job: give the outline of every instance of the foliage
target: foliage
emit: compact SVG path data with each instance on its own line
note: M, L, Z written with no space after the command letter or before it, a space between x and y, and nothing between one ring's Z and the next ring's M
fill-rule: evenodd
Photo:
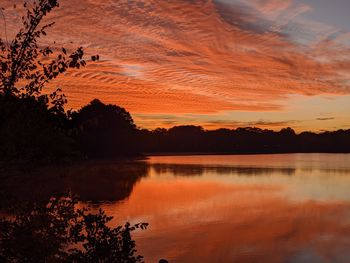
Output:
M71 159L78 155L77 150L75 150L73 139L67 136L67 132L64 128L67 124L64 116L51 113L48 109L33 98L19 98L12 96L0 95L0 160L9 162L13 161L26 163L35 160L38 162L50 162L58 160Z
M139 133L140 148L145 152L152 153L193 153L197 152L206 153L221 153L225 154L232 153L284 153L307 152L350 152L350 130L341 130L329 132L314 133L310 132L303 132L297 135L294 130L290 128L284 128L279 131L250 127L231 129L206 130L197 126L178 126L168 129L156 129L152 131L142 130Z
M91 157L104 157L122 155L124 156L137 153L136 144L136 127L129 112L122 108L115 105L107 104L107 105L96 99L71 115L71 123L77 132L76 137L80 149Z
M43 94L42 91L46 84L71 68L78 68L85 66L86 62L83 59L84 50L80 47L68 56L67 51L64 47L59 51L54 51L50 46L42 47L38 46L38 41L41 37L46 35L46 30L53 25L53 23L39 26L46 15L59 5L58 0L40 0L34 3L33 8L28 8L26 16L22 16L23 24L23 28L19 30L15 37L11 42L5 41L0 39L0 93L2 94L15 96L21 98L32 98L46 105L51 104L50 110L55 113L64 113L63 107L66 102L66 98L60 89L58 89L49 95ZM28 4L25 1L24 5L27 9ZM54 59L50 56L56 53Z
M23 26L11 41L0 39L0 145L1 149L0 160L7 162L11 161L22 162L34 161L44 162L70 158L76 154L73 141L69 136L69 131L67 127L67 117L63 107L67 101L65 96L59 88L51 93L44 89L49 82L65 72L70 68L78 69L86 64L83 58L84 53L81 47L69 54L64 47L59 50L39 44L39 40L46 35L46 30L51 27L53 23L41 26L43 19L55 8L59 6L58 0L39 0L31 4L25 2L26 15L22 17Z
M131 232L139 228L146 229L147 223L142 223L132 226L128 223L123 226L118 226L114 228L109 227L108 224L113 217L109 217L101 210L96 214L89 213L87 209L77 209L77 199L70 196L72 195L63 195L65 196L51 198L48 203L37 202L32 205L23 205L13 208L14 218L0 219L0 262L102 262L111 262L124 263L142 262L142 256L136 255L136 246L134 241L131 236Z
M38 44L39 39L46 35L46 31L53 23L40 26L46 15L59 5L57 0L37 0L30 9L29 4L24 3L27 13L23 18L23 26L11 42L0 40L0 146L3 150L0 154L1 159L30 162L49 162L64 159L70 159L79 152L89 157L106 157L119 155L135 155L135 143L136 127L129 113L124 109L114 105L106 105L97 100L93 101L78 112L66 114L64 107L67 101L60 88L48 95L44 89L50 81L56 78L70 68L77 69L86 65L83 57L84 53L81 47L69 55L65 47L58 50L50 47L43 47ZM99 55L91 57L92 61L99 61Z

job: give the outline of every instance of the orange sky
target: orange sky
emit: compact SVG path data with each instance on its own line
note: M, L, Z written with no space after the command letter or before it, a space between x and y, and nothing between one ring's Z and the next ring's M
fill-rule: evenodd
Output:
M49 20L56 20L56 25L50 30L49 35L43 42L50 44L55 40L57 46L65 46L71 49L83 45L87 54L100 54L101 62L90 63L85 69L69 73L57 80L54 84L63 88L69 99L69 107L78 108L95 98L122 106L131 112L137 124L145 128L166 127L181 124L191 124L202 125L207 128L249 126L278 129L285 126L290 126L298 130L313 130L350 128L350 119L347 115L350 109L350 52L350 21L340 21L322 1L272 0L235 0L157 1L153 0L113 1L91 0L61 0L61 7L50 15ZM3 0L0 5L5 8L9 37L18 27L22 9L12 9L13 3L21 4L20 0ZM350 4L341 0L337 0L335 13L348 8ZM329 14L329 20L323 17L326 10ZM0 37L4 37L4 31L0 30Z

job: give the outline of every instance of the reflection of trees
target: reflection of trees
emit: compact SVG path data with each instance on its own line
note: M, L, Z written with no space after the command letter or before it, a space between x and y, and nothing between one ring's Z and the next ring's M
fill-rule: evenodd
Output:
M67 178L66 183L67 187L74 193L78 194L82 200L95 202L104 201L116 201L125 199L130 195L135 184L141 177L147 175L148 167L146 163L142 162L130 162L126 163L120 163L116 165L100 164L102 165L92 165L92 167L79 166L78 169L74 170L71 175Z
M221 175L229 175L250 176L273 175L281 175L292 176L296 174L296 168L286 167L264 167L242 166L229 166L193 164L170 164L156 163L151 165L157 174L161 174L168 173L172 174L176 176L201 176L207 173L213 173ZM321 171L325 174L329 174L348 175L350 170L346 168L341 168L337 169L333 168L299 168L301 172L309 174L315 171Z
M294 175L296 170L295 168L289 168L257 167L253 167L225 166L216 166L192 164L152 164L152 168L159 174L164 173L170 173L176 176L201 176L206 173L214 173L222 175L227 175L232 174L244 176L252 176L267 175L280 174L290 176Z
M137 181L148 173L148 167L146 163L142 162L133 162L129 162L109 163L105 162L95 163L86 163L62 168L52 167L41 168L28 172L9 172L0 176L1 178L0 193L4 196L1 199L0 204L12 199L19 201L24 200L35 200L46 199L50 196L57 194L61 194L69 191L79 196L81 200L94 202L109 201L118 201L126 198L131 194L133 187Z

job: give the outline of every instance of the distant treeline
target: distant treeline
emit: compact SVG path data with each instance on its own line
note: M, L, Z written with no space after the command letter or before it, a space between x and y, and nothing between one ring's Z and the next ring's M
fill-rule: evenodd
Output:
M318 133L304 132L297 134L290 128L285 128L277 132L270 130L249 127L245 128L229 129L206 130L198 126L178 126L168 129L159 128L154 130L138 129L130 114L123 108L111 104L107 105L96 99L77 111L65 113L52 111L36 100L30 98L22 99L9 95L0 95L0 160L7 161L25 161L53 162L57 161L90 158L123 157L137 156L146 153L212 153L217 154L240 153L244 154L251 153L333 152L350 152L350 130L342 130Z
M142 148L145 152L156 153L219 153L223 154L234 153L240 153L244 154L253 153L275 153L316 152L343 153L350 152L350 130L340 130L332 132L312 133L314 132L303 132L297 135L294 130L290 128L284 128L278 131L250 127L230 129L205 130L201 127L197 126L178 126L168 129L157 129L152 131L144 130L139 131Z

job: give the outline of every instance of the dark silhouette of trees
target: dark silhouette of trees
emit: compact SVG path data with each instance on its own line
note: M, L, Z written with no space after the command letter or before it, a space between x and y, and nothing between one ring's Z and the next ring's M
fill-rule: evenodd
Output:
M48 95L41 93L46 84L71 68L79 68L85 66L86 62L83 59L84 52L81 46L75 51L68 56L67 51L64 47L59 51L54 51L50 46L42 47L38 46L38 41L41 37L46 35L46 30L54 24L52 23L41 26L42 19L55 8L59 6L58 0L40 0L36 3L35 1L33 8L28 8L27 13L23 18L23 27L19 31L11 42L5 41L0 39L0 94L3 96L15 96L19 98L31 98L42 104L46 105L51 112L59 114L65 113L63 107L66 102L66 99L60 88ZM23 3L26 8L27 3Z
M11 161L24 162L35 160L38 162L47 162L69 158L72 158L77 155L74 145L73 139L68 137L65 128L65 118L61 115L52 114L46 106L31 98L18 98L14 96L0 96L0 159L9 162Z
M175 151L182 152L191 151L198 152L202 151L203 137L204 131L202 127L196 126L175 126L177 127L170 128L167 132L168 142L172 143Z
M107 226L112 218L108 216L101 210L96 214L92 214L87 209L77 209L77 200L68 194L63 196L50 198L49 202L36 203L32 204L26 203L22 203L15 207L11 211L13 216L7 219L4 218L0 219L0 262L31 262L35 263L54 262L112 262L119 263L128 262L132 263L143 262L142 256L136 254L136 245L131 236L131 232L137 229L146 229L147 223L141 223L131 226L128 222L123 226L118 226L114 228Z
M38 46L38 40L46 35L46 31L52 24L40 26L44 17L59 5L57 0L39 0L30 7L28 3L24 3L24 7L29 7L23 19L23 26L12 41L0 39L0 161L12 161L45 162L68 158L70 160L79 146L90 155L94 153L110 155L114 147L125 149L131 131L136 130L130 114L123 109L116 106L102 104L96 100L71 116L65 112L66 98L60 89L48 94L44 89L48 83L70 68L78 69L86 64L83 58L83 51L81 47L69 55L65 48L58 49ZM128 223L114 228L107 226L111 219L101 210L95 215L84 209L76 209L77 200L68 195L61 197L51 197L48 202L15 202L4 208L10 212L9 217L0 216L0 262L142 262L142 257L136 255L135 242L131 237L131 232L138 228L145 229L147 224L143 223L132 226ZM99 56L92 56L93 61L99 60ZM132 183L125 190L131 192ZM97 146L96 139L102 143ZM119 136L114 136L117 130ZM132 153L131 147L127 150Z
M29 7L28 2L23 5L28 8L26 15L22 18L23 26L11 41L0 39L0 148L0 158L5 161L14 160L19 161L31 160L50 161L70 157L73 153L72 141L68 136L66 128L67 121L64 105L67 101L65 96L59 88L50 94L42 91L49 82L65 72L70 68L80 68L86 64L83 58L83 51L81 47L69 54L65 48L55 50L49 46L43 47L38 45L39 39L46 35L46 30L54 24L41 25L43 18L59 5L57 0L40 0Z
M275 131L250 127L231 129L206 130L197 126L179 126L168 129L156 129L152 131L143 130L139 131L142 150L148 153L214 153L219 154L240 153L244 154L255 153L285 153L308 152L350 152L350 130L340 130L332 132L312 133L314 132L303 132L297 135L294 130L290 128L284 128L279 131Z
M90 157L128 156L137 154L137 130L131 115L123 108L109 104L107 105L96 99L95 99L78 111L72 114L71 119L72 126L76 132L76 139L81 150Z

